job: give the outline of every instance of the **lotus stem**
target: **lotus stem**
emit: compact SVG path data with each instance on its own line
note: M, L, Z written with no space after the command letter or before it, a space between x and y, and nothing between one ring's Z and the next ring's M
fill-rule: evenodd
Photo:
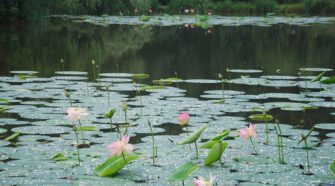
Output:
M222 93L222 99L224 99L224 84L223 80L220 81L222 81L221 85Z
M179 87L178 82L179 82L178 78L178 74L179 73L175 72L176 83L177 89Z
M280 137L279 140L280 138L281 156L282 156L281 158L283 165L285 163L284 154L284 149L283 140L281 128L279 123L277 123Z
M309 174L310 172L310 166L309 153L309 149L308 144L306 139L304 140L306 152L307 164L307 168Z
M82 121L78 120L79 125L81 130L80 129L82 136L83 140L83 144L85 144L85 138L86 140L84 133L81 123L81 122Z
M266 136L266 140L265 144L269 144L269 134L268 123L266 120L265 130ZM267 115L263 116L266 117L266 116Z
M109 88L107 88L107 94L108 102L108 106L110 106L110 97Z
M281 162L281 152L280 141L279 137L280 139L279 134L279 132L278 132L276 127L274 127L277 135L277 139L278 153L278 157L279 155L278 160L280 164Z
M200 158L199 157L198 149L196 140L194 143L195 144L196 154L196 159Z
M94 63L93 65L93 80L95 83L96 79L96 67Z
M127 110L124 111L125 115L125 122L126 128L124 132L124 135L128 135L128 126L129 128L127 121Z
M76 143L77 155L78 165L80 165L80 158L79 143L78 136L76 131L76 127L74 123L73 124L73 129L76 137L76 141L77 145Z
M88 86L89 82L89 77L87 73L86 87L86 96L88 96L88 92L89 90Z
M152 151L153 165L155 165L155 143L152 127L150 121L148 121L148 124L151 132L152 142ZM157 150L156 153L157 155Z
M188 131L188 127L187 126L185 127L187 136L189 136ZM192 150L191 145L189 143L189 148L191 152Z
M142 106L143 108L142 102L141 91L139 88L138 93L139 91L140 103L141 107L140 108L140 115L142 118L143 114L143 110Z
M128 163L125 158L123 151L122 154L123 159L126 164L126 166L128 170L129 176L130 174L131 179L133 179L133 177L129 168Z
M252 139L251 137L249 138L253 148L255 152L256 155L257 153L257 152Z
M122 136L118 126L116 125L115 125L117 132L117 139L121 137ZM110 118L111 128L112 130L113 125L112 118Z

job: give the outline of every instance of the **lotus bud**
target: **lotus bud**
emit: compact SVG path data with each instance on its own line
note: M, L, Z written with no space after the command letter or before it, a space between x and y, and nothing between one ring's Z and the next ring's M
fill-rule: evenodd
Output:
M127 109L127 105L126 101L122 101L122 110L125 112Z
M70 96L70 93L65 89L64 88L64 93L67 98L71 97Z
M112 109L108 112L103 115L104 118L112 118L114 114L116 111L116 109L114 108Z
M218 73L218 79L222 79L223 77L224 76L220 73Z

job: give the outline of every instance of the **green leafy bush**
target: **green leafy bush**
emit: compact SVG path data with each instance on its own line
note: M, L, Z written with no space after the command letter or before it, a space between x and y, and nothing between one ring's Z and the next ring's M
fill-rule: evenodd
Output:
M265 13L270 12L274 12L277 8L278 5L276 1L274 0L256 0L255 3L256 8L257 12L263 12Z
M333 0L305 0L304 3L305 8L308 13L314 14L318 13L327 14L335 11L335 1Z

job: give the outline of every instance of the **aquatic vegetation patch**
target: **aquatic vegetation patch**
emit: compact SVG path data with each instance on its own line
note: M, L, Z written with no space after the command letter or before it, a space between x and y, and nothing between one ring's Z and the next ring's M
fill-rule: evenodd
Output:
M5 99L2 106L12 108L1 113L0 124L0 155L1 183L12 185L29 184L45 185L50 183L55 184L129 185L140 184L165 185L178 184L182 181L188 186L199 180L210 182L208 174L216 177L214 182L219 185L228 184L236 185L273 184L334 184L334 177L331 171L334 147L334 123L298 118L309 112L320 112L319 109L326 109L328 117L333 117L332 99L334 95L334 90L331 85L322 85L320 89L313 88L318 82L302 81L301 87L314 90L305 93L291 91L285 88L279 89L264 86L267 82L275 86L301 80L295 78L278 75L257 77L260 73L253 74L254 78L246 77L231 80L232 88L225 91L226 85L222 90L220 84L228 82L215 79L190 79L182 82L178 79L168 79L173 84L162 86L151 85L150 76L146 84L132 83L132 74L116 73L100 74L100 78L116 80L108 89L102 82L88 82L84 79L73 81L62 77L87 77L73 71L73 75L60 74L59 78L49 78L44 82L32 82L27 79L18 84L10 82L16 78L11 76L4 80L12 83L1 83L0 97ZM67 112L67 108L85 108L88 114L79 125L76 112ZM188 89L181 88L185 85L203 87L197 96L188 97ZM256 89L262 89L261 94L247 91L242 88L235 89L235 83L241 82ZM293 116L285 118L285 124L280 123L281 133L276 133L278 123L273 123L277 117ZM305 121L314 125L316 131L309 132ZM278 151L284 155L285 164L278 161ZM130 139L126 142L121 141L120 137L127 133ZM307 140L308 147L304 146L304 141L298 144L301 139ZM75 120L75 125L66 119ZM306 157L306 148L308 152L308 164ZM133 144L134 148L125 145ZM268 137L268 143L263 142ZM137 94L139 89L142 95ZM180 86L175 86L178 81Z

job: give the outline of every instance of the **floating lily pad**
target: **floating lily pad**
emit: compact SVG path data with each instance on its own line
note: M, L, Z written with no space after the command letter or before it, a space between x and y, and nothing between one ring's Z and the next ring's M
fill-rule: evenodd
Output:
M218 80L204 79L187 79L189 80L185 80L184 82L188 83L192 83L199 84L197 83L202 84L213 84L220 83L222 82Z
M0 134L6 133L8 131L6 129L0 128Z
M34 75L39 73L36 71L10 71L11 74L21 74Z
M333 71L333 69L327 68L302 68L298 69L301 71L314 72L322 72L329 71Z
M316 124L314 127L318 129L329 130L335 130L335 123L322 123L320 124Z
M103 82L118 83L128 83L133 81L132 79L124 78L100 78L102 79L97 79L97 81Z
M25 127L21 127L13 128L12 131L17 132L19 132L25 134L62 134L67 133L71 131L71 128L55 126L27 126Z
M88 73L87 72L75 71L57 71L54 73L58 75L71 76L87 76Z
M262 70L250 69L230 69L229 72L236 73L247 74L251 73L249 74L256 73L262 73L263 71Z
M116 78L128 78L132 77L133 74L127 73L102 73L98 75L101 77Z
M295 76L291 76L279 75L269 75L265 76L261 76L261 78L262 78L273 80L294 80L299 79Z

